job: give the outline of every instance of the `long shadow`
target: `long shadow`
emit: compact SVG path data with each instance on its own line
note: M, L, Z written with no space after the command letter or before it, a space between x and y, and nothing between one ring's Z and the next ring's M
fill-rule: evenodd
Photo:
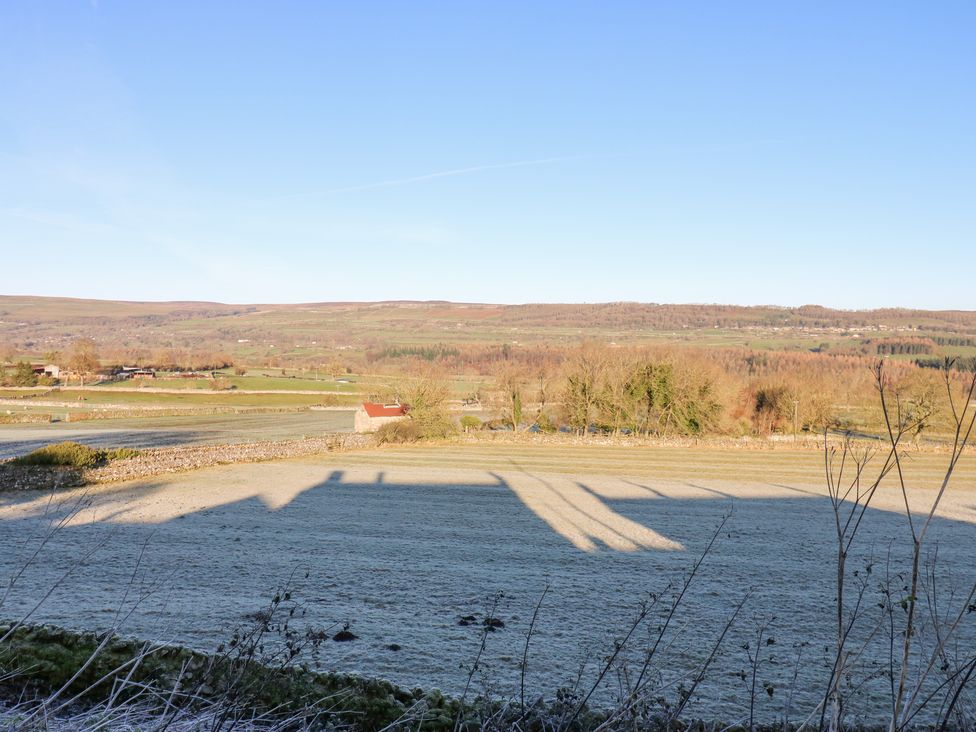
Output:
M584 485L567 478L554 478L560 485L529 472L510 459L518 473L508 478L508 486L527 507L555 531L583 551L596 551L599 544L616 551L636 551L641 549L680 550L682 546L641 524L633 521L614 511L594 492Z
M531 508L537 515L551 525L558 532L566 536L560 525L563 520L572 527L574 533L584 536L584 549L596 548L594 541L599 542L608 549L637 549L638 545L606 521L599 519L593 509L587 511L581 506L579 500L573 501L551 483L540 477L526 473L526 476L533 479L542 486L548 496L558 502L556 507L549 501ZM525 496L519 496L528 507ZM584 488L580 483L574 483L577 487Z
M626 484L636 487L645 491L658 498L666 499L670 497L656 489L629 479L624 478L620 478L620 481Z
M620 536L623 540L632 544L634 551L641 548L665 550L683 550L684 548L681 544L672 541L654 532L655 536L649 541L645 538L640 537L639 534L644 533L647 527L637 523L638 531L638 536L634 536L631 532L621 531L613 527L610 523L597 518L594 512L588 513L582 508L577 508L583 513L602 525L612 532ZM627 524L621 521L621 516L610 509L601 496L586 485L580 482L574 484L590 497L594 503L599 505L604 512L612 517L619 524L627 528Z
M82 486L58 490L0 491L0 520L4 519L3 510L30 504L37 506L49 506L51 511L62 511L64 507L86 505L90 504L96 500L105 501L109 499L128 502L146 499L167 488L169 484L162 482L140 481L135 483L127 483L92 486Z
M64 581L37 618L80 628L104 629L149 539L140 570L155 578L177 572L167 590L147 600L132 617L126 633L212 648L229 637L235 623L264 604L290 578L306 605L308 622L324 625L351 621L358 641L324 646L322 665L456 693L464 685L458 662L470 661L479 646L478 629L458 626L459 616L483 613L485 597L501 589L508 594L499 610L508 627L493 635L483 659L503 685L518 682L522 635L542 587L551 584L533 644L532 684L548 694L573 676L581 644L598 644L607 634L625 627L639 598L681 575L704 546L729 503L724 495L623 498L605 502L636 524L657 529L685 546L688 551L582 551L524 503L507 474L485 475L485 481L409 483L390 470L382 478L364 468L329 468L299 485L283 485L283 467L269 463L235 488L235 474L221 471L205 474L226 497L210 496L202 483L196 491L156 482L97 489L105 509L61 530L31 567L2 613L10 617L35 603L86 546L98 538L106 545ZM681 617L682 639L662 656L662 667L681 668L709 647L732 605L748 587L754 589L747 616L776 616L777 649L803 642L820 649L831 642L833 626L829 609L834 595L829 501L825 496L796 494L761 498L737 497L731 538L722 537L706 561ZM969 556L974 524L937 518L932 525L942 556L958 584L976 579ZM743 662L734 650L755 630L745 620L728 638L729 653L716 659L716 684L702 691L715 716L723 716L723 700L737 697L736 674ZM860 548L848 561L853 568L868 559L870 547L885 547L906 531L902 514L871 508L866 515ZM17 504L11 511L0 505L0 547L19 545L46 520L40 506ZM796 704L811 706L822 684L820 657L812 650L800 667ZM762 671L779 689L791 686L792 656L785 651ZM14 553L0 552L0 581L24 558L24 547ZM568 493L539 485L534 490L563 507ZM596 501L601 494L590 486L573 484L574 490ZM908 544L894 541L895 563L907 556ZM763 701L771 715L781 713L779 696ZM882 644L869 647L872 660L884 660ZM970 624L960 642L976 643ZM402 647L397 653L385 649L392 642ZM290 500L269 500L275 492Z
M732 494L691 482L686 482L686 485L697 489L723 498L730 499L730 500L734 498Z
M552 528L565 537L577 547L586 550L591 550L597 548L583 523L576 518L581 512L573 506L557 491L553 489L552 485L541 477L533 476L523 470L522 474L532 479L541 486L547 495L562 504L562 507L549 505L546 511L537 504L533 505L524 495L519 495L520 500L531 510ZM512 486L499 475L495 473L489 473L503 485L513 490ZM609 547L608 541L602 541L604 545ZM610 532L618 536L617 532Z
M770 482L769 485L788 490L793 492L807 495L815 497L823 497L823 493L819 493L815 491L800 488L781 483L776 483Z

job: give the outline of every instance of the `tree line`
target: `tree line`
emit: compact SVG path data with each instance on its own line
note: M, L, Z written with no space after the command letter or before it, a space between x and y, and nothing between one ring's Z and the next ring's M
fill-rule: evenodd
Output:
M760 435L878 427L871 368L877 360L855 357L817 357L813 354L749 354L688 349L643 348L623 349L590 343L562 354L558 363L543 361L529 365L514 361L496 365L491 383L482 394L471 395L486 405L507 428L553 430L561 426L582 434L594 432L659 436ZM905 414L920 417L917 438L944 414L936 374L902 361L887 366Z

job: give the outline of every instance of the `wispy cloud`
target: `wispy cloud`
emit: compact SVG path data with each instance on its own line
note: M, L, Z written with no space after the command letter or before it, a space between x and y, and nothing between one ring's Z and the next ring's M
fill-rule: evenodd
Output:
M89 235L122 234L130 233L114 225L87 221L72 216L55 213L17 208L2 208L0 212L0 218L11 218L23 220L46 226L58 228L74 233Z
M494 164L473 166L429 173L410 177L380 181L371 183L277 196L270 199L275 201L299 199L396 187L443 178L468 175L482 172L542 165L590 158L594 155L574 155L568 156L543 158Z

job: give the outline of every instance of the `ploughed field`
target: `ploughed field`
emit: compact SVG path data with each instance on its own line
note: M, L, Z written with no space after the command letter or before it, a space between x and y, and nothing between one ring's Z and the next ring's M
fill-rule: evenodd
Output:
M77 628L106 629L123 606L127 634L214 649L285 585L308 605L303 621L339 630L347 623L357 640L325 644L320 666L460 694L481 645L483 622L489 612L505 624L488 636L470 694L490 683L498 693L517 693L525 637L535 604L548 584L528 651L527 694L553 696L559 687L571 686L583 667L584 689L649 592L661 594L663 606L730 509L732 514L693 584L652 667L664 695L673 695L704 660L737 602L750 595L694 702L694 715L734 721L748 708L748 659L742 645L765 619L775 644L764 645L757 680L759 717L803 719L822 696L830 662L834 609L833 519L822 481L822 455L814 450L488 445L381 449L270 463L223 466L170 477L53 495L0 494L0 569L5 577L19 570L34 551L50 518L78 506L77 514L51 539L19 579L0 614L14 618L32 608L75 560L81 562L37 611L37 618ZM968 589L976 578L971 556L976 530L976 465L966 457L930 533L939 550L941 591ZM865 517L858 551L848 562L853 572L874 557L863 628L873 627L878 617L876 587L887 571L905 565L908 531L901 493L887 481ZM908 459L906 469L918 507L931 500L945 456L924 453ZM874 718L886 712L887 680L865 682L851 703L853 710ZM635 666L663 616L654 609L620 660ZM888 639L880 632L856 672L865 679L887 663ZM611 704L623 673L614 671L595 699ZM962 649L976 643L972 612L962 628Z

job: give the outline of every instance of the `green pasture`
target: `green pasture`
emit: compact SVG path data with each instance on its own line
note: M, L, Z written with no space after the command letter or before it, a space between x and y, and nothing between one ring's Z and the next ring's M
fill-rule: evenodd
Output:
M250 375L240 376L218 371L218 382L225 387L232 387L239 390L282 391L318 391L336 393L346 393L359 391L363 386L357 383L337 383L327 376L320 379L305 377ZM208 377L196 378L162 375L152 379L132 379L99 384L97 388L122 389L155 388L159 389L214 390L214 380Z
M312 406L355 405L357 397L349 395L271 393L267 394L249 394L226 391L217 392L187 389L187 393L164 393L132 391L121 391L99 387L83 390L45 391L32 391L33 397L27 396L26 392L0 389L0 398L17 399L19 403L15 406L0 405L0 408L19 409L34 400L61 403L87 407L114 405L141 407L154 406L171 408L188 407L280 407L303 408ZM64 411L61 407L49 408L55 412Z

